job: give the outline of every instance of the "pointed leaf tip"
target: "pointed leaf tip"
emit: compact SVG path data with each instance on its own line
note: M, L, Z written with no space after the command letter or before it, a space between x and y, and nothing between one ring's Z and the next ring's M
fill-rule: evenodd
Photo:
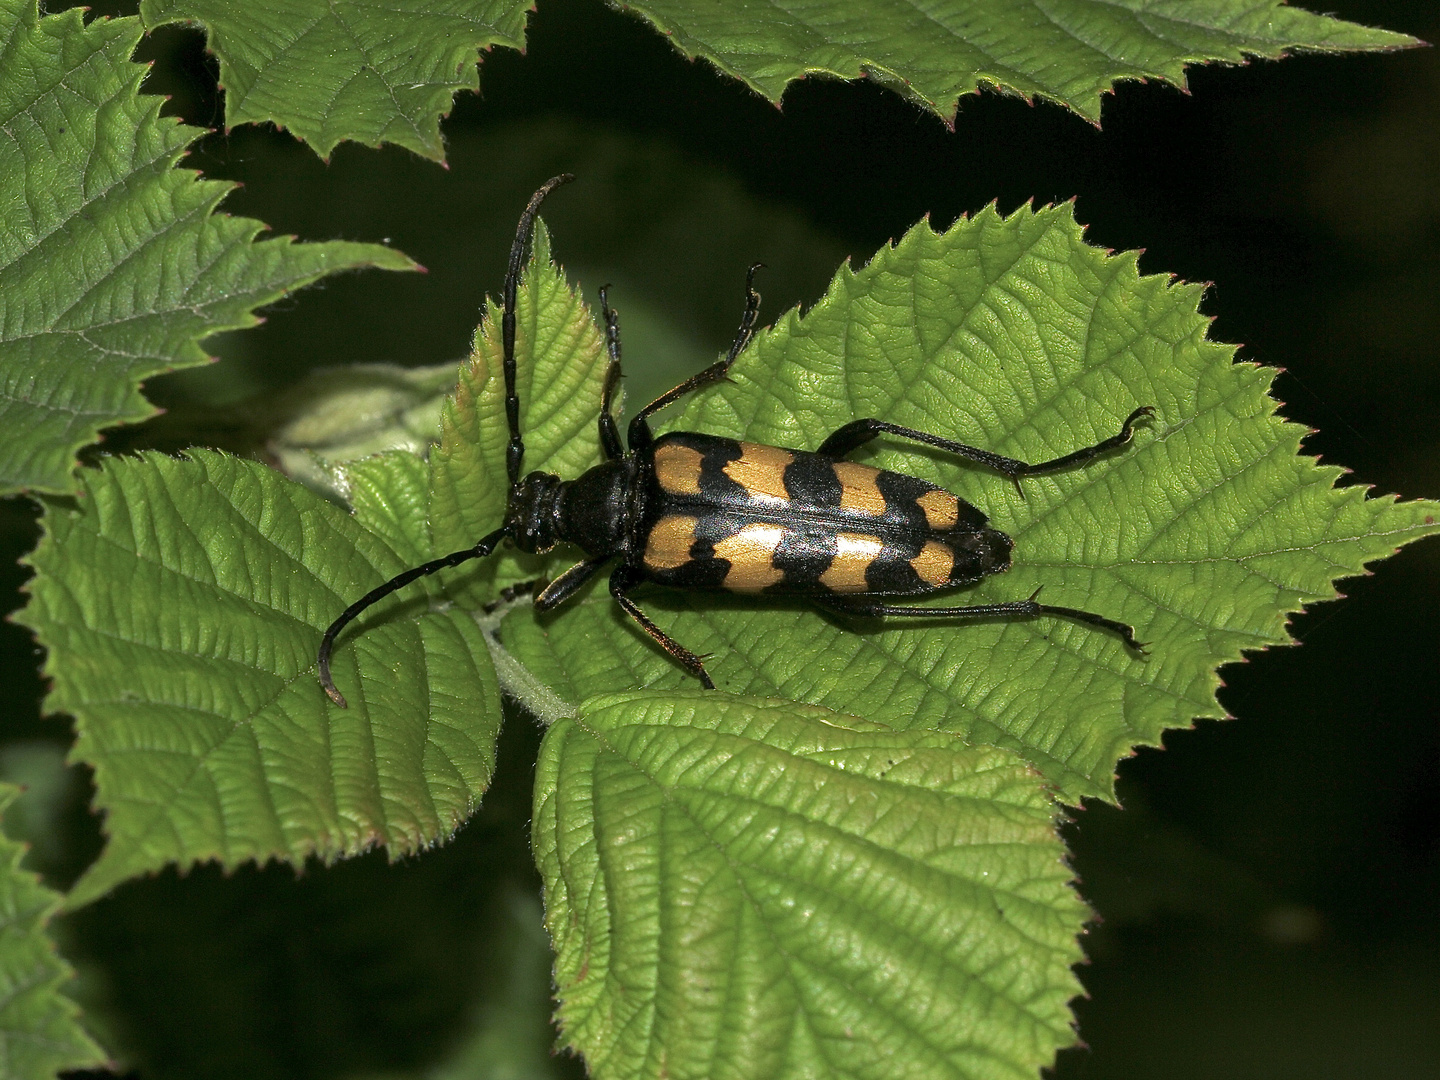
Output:
M0 833L0 998L5 1002L0 1014L0 1046L3 1050L6 1076L15 1080L48 1080L59 1072L104 1067L107 1056L86 1033L79 1020L79 1008L64 991L74 975L70 966L59 954L46 928L60 906L60 896L41 883L37 875L21 867L25 847ZM11 784L0 784L0 814L20 792Z
M418 486L423 495L425 465L411 453L395 452L356 465L355 517L257 463L195 450L185 460L154 454L111 460L84 475L84 496L74 509L58 502L47 507L28 606L17 616L49 651L44 671L54 684L45 708L76 718L75 758L95 768L96 808L106 815L107 847L71 893L71 904L88 903L128 877L212 859L229 868L246 861L332 859L383 843L396 853L416 850L450 834L471 811L489 783L499 722L498 687L474 618L461 609L430 609L420 585L371 609L335 649L335 676L354 707L335 710L316 679L316 652L323 629L355 598L429 555L423 515L393 516Z
M9 164L0 170L0 204L8 208L6 235L0 246L0 306L5 314L0 339L0 381L8 388L0 407L0 428L12 434L0 444L0 495L24 491L72 493L76 453L106 427L143 420L156 413L138 389L146 377L207 362L197 342L213 333L254 325L253 310L329 273L365 266L404 270L412 265L404 255L374 244L296 244L288 238L254 241L264 223L214 212L230 186L173 166L200 131L158 118L159 98L138 93L146 68L129 60L142 30L134 19L80 21L78 9L39 19L32 3L20 3L0 12L0 40L9 41L6 64L0 66L0 97L20 101L24 122L7 123ZM105 103L76 122L73 100Z

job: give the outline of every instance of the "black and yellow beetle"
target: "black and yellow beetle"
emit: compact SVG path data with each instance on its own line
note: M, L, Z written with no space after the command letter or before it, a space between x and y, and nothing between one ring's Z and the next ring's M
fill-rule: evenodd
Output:
M502 344L509 440L506 463L510 488L503 524L472 547L408 570L368 593L342 613L325 633L318 654L320 684L337 705L347 704L330 677L330 656L336 637L363 609L418 578L492 553L504 538L526 553L544 552L559 542L575 544L588 556L544 587L533 603L542 612L563 603L606 564L619 559L608 580L612 596L660 647L713 690L703 659L677 643L652 622L628 595L644 581L677 588L802 597L828 612L863 617L959 618L1061 616L1114 632L1132 649L1144 652L1129 625L1089 612L1028 600L957 607L908 607L879 603L876 598L924 595L1009 570L1012 540L989 526L984 512L925 480L844 460L847 454L883 433L910 439L995 469L1013 480L1078 464L1130 442L1134 422L1153 413L1149 405L1132 410L1117 434L1092 446L1034 465L877 419L856 419L833 432L816 451L793 450L686 431L653 436L647 417L687 394L722 379L753 335L760 300L750 267L741 327L726 357L652 401L630 421L626 452L611 407L622 370L617 316L600 290L609 356L598 423L605 461L571 481L537 471L520 478L523 453L514 349L518 279L529 255L534 220L544 197L573 176L553 177L534 194L522 215L511 250L503 297Z

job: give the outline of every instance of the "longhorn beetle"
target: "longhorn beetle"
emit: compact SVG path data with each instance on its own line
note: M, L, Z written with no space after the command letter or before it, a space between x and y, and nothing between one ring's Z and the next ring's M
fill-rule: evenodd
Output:
M749 269L741 327L725 357L646 405L628 425L628 450L622 445L611 404L621 376L619 325L604 288L599 291L609 358L598 419L600 444L606 460L572 481L537 471L520 478L524 446L519 424L515 347L517 286L530 252L534 221L544 198L573 177L564 173L543 184L523 211L511 249L503 296L502 345L509 441L505 460L510 487L503 524L473 546L405 571L353 603L327 628L318 652L319 682L337 706L347 705L331 678L330 657L337 635L364 609L420 577L491 554L505 538L524 553L546 552L558 542L573 543L587 555L539 591L533 606L543 612L566 601L607 563L619 560L609 577L610 594L639 627L708 689L715 688L702 660L654 624L629 596L644 581L679 588L804 597L820 609L843 616L953 618L1060 616L1113 632L1138 653L1144 651L1130 626L1094 613L1027 600L953 607L907 607L878 602L877 598L921 595L966 584L1009 569L1012 540L969 503L925 480L848 461L846 455L883 433L909 439L998 470L1019 487L1019 478L1077 465L1129 442L1135 422L1154 413L1150 405L1132 410L1117 435L1040 464L1031 464L878 419L856 419L836 430L812 453L691 432L652 434L648 417L693 391L722 380L753 336L760 300L752 284L758 264Z

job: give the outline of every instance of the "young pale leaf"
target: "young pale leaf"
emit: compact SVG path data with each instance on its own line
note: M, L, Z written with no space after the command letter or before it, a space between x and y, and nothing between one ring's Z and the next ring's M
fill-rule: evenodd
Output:
M1067 1001L1081 989L1069 968L1081 958L1075 939L1087 912L1073 893L1043 782L1014 755L995 748L970 748L946 733L892 730L814 707L688 691L663 695L644 692L593 699L547 732L537 774L534 844L546 885L547 921L556 946L561 1028L596 1077L1032 1077L1074 1038Z
M146 376L207 361L196 341L219 331L252 325L252 310L326 274L362 266L413 269L407 257L377 245L343 243L295 244L288 237L255 244L261 222L212 213L232 184L200 181L174 163L200 132L157 116L164 99L137 93L147 68L128 59L142 32L137 19L95 20L85 27L82 7L40 19L33 0L0 0L0 127L7 133L0 150L0 373L0 495L26 489L60 493L72 491L74 456L105 427L155 414L138 389Z
M611 5L637 14L665 35L685 56L703 58L778 103L789 84L806 76L869 77L947 119L953 118L959 96L987 87L1056 101L1097 122L1101 96L1122 79L1161 79L1183 86L1187 64L1281 56L1293 50L1336 51L1397 49L1418 44L1414 38L1300 11L1275 0L1052 0L1042 5L973 0L942 6L887 0L858 5L840 0L802 5L749 5L740 0L647 0ZM476 52L494 45L522 48L528 3L511 0L438 0L387 7L346 0L258 3L254 0L143 0L140 13L148 26L177 21L203 23L221 66L227 125L270 120L291 130L325 156L344 138L366 143L395 142L437 160L444 156L437 123L458 90L477 88Z
M1187 64L1210 61L1240 62L1247 56L1275 58L1293 50L1339 51L1393 49L1418 45L1416 39L1297 10L1278 0L1055 0L1040 4L971 0L940 6L904 0L882 0L859 7L839 1L818 5L715 5L686 0L646 0L625 6L651 21L687 56L704 58L778 103L788 84L809 74L873 79L949 119L955 115L957 97L987 86L1062 103L1093 122L1100 120L1100 96L1124 79L1161 79L1183 86Z
M438 118L449 111L456 91L478 89L477 55L496 44L522 49L526 15L533 5L527 0L435 0L386 5L344 0L143 0L140 14L148 27L178 21L204 23L210 47L221 60L220 81L226 92L226 125L271 121L291 130L325 158L342 139L374 146L390 141L438 161L445 157Z
M265 447L283 472L323 493L340 494L336 482L337 466L392 449L403 449L424 457L438 438L442 405L455 391L458 363L452 362L411 368L377 362L316 370L276 399L269 396L255 403L252 414L271 432Z
M1134 254L1109 255L1085 244L1068 205L999 216L992 208L939 234L921 224L858 271L843 268L824 298L804 316L789 312L738 360L729 383L703 391L670 426L811 450L853 417L873 416L1030 461L1045 460L1112 435L1132 408L1149 403L1157 415L1138 429L1132 445L1076 468L1023 480L1024 498L998 474L901 440L884 437L854 456L939 482L978 506L1015 541L1012 571L928 603L938 605L1018 600L1041 588L1049 604L1085 609L1133 624L1150 655L1137 656L1112 634L1057 618L959 623L914 619L848 623L816 614L801 603L658 590L640 594L640 603L666 632L696 653L712 653L708 668L721 690L810 702L901 728L939 729L1013 750L1040 769L1069 800L1110 794L1116 760L1196 717L1219 716L1216 668L1249 650L1287 642L1286 614L1336 595L1332 582L1439 528L1434 503L1367 497L1362 487L1334 488L1341 471L1297 454L1305 430L1276 417L1268 370L1232 361L1233 348L1206 341L1198 287L1138 274ZM694 681L618 610L600 583L549 616L518 608L503 623L504 646L568 700L641 687L692 687ZM498 441L504 418L493 411L480 427Z
M94 767L98 808L106 812L107 848L71 894L71 904L84 903L131 876L175 862L330 859L383 843L398 854L445 836L471 813L492 774L499 717L498 689L478 627L466 611L433 608L420 588L369 611L336 651L335 674L351 703L345 711L332 706L316 682L315 655L322 631L353 599L430 554L425 526L426 466L404 451L369 460L348 473L356 518L259 464L196 450L187 461L149 454L84 472L85 491L78 510L54 503L46 510L46 534L30 561L37 571L21 618L50 650L45 670L55 685L46 707L75 716L78 733L74 756Z
M59 896L41 884L36 875L19 867L25 847L0 834L0 1073L13 1080L49 1080L59 1071L104 1066L106 1057L79 1025L77 1006L60 991L71 976L70 966L57 954L45 927L61 903ZM0 784L0 814L13 801L18 790L9 784Z

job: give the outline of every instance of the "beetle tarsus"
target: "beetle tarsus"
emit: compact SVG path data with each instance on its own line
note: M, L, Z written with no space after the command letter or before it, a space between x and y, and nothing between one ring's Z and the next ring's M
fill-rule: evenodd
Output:
M1136 640L1134 630L1131 625L1080 609L1036 604L1037 614L1042 614L1067 618L1109 631L1119 636L1126 646L1142 655L1148 655L1146 645Z

